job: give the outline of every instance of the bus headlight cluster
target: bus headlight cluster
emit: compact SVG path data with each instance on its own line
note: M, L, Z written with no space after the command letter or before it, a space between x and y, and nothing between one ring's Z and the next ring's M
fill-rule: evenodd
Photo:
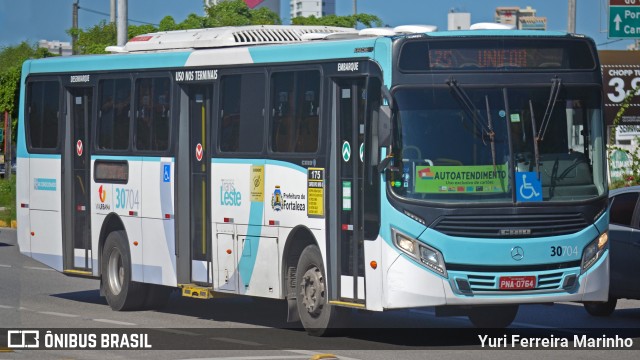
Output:
M603 232L599 237L595 239L585 247L582 258L581 271L583 273L589 269L594 263L598 261L608 246L608 232Z
M394 229L392 229L392 234L395 245L401 250L424 265L431 270L445 277L447 276L447 273L443 257L440 251L425 244Z

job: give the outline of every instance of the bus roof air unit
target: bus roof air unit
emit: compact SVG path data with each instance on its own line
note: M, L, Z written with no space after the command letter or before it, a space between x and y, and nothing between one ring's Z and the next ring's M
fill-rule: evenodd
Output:
M433 32L437 31L437 27L432 25L404 25L393 28L384 27L380 28L369 28L358 30L351 28L323 26L274 25L226 27L184 30L162 32L139 35L131 39L123 46L109 46L104 50L114 53L124 53L185 50L267 44L297 43L306 41L325 40L342 40L366 37L390 36Z
M180 50L227 47L266 44L296 43L304 41L303 36L307 34L328 34L355 33L354 29L349 28L322 26L289 26L266 25L260 26L226 27L199 29L183 30L143 34L130 39L124 47L114 46L107 47L105 51L121 53Z

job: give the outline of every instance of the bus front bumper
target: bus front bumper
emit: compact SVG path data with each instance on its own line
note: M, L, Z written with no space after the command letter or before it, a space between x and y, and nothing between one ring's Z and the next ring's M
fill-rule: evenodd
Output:
M446 279L426 269L420 268L414 263L402 256L398 257L389 268L386 278L388 290L385 295L384 309L450 305L485 305L599 301L608 300L609 278L609 254L607 250L600 259L582 275L580 267L556 270L509 273L467 273L450 271ZM500 290L497 283L499 278L506 275L531 276L536 277L536 288L531 290ZM485 281L484 286L478 288L460 289L457 279L464 279L471 283L474 277Z

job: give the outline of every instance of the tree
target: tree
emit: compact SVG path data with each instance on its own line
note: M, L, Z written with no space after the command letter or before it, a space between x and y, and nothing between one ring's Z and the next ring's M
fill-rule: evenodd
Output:
M317 18L313 15L309 17L296 17L292 19L292 25L305 25L328 26L333 26L355 28L358 24L362 24L365 27L377 27L382 26L383 22L378 16L362 13L360 14L345 16L330 15Z
M234 26L253 25L275 25L282 24L278 14L267 8L250 9L244 1L240 0L233 0L231 1L223 1L206 9L207 16L205 20L206 27Z
M2 116L0 123L4 118L4 112L9 112L13 120L12 125L12 129L13 139L15 140L18 115L19 90L22 66L23 62L32 58L40 58L56 56L45 49L30 45L26 41L16 46L5 47L0 50L0 113Z

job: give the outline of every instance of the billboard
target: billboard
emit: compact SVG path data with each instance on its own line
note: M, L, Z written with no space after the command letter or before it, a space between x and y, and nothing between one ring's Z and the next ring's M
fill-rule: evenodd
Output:
M624 51L604 50L598 52L600 58L603 81L604 105L604 114L607 125L611 125L627 94L631 93L632 89L640 87L640 51ZM619 125L640 125L640 95L636 94L631 100L630 105L625 112L619 122Z

